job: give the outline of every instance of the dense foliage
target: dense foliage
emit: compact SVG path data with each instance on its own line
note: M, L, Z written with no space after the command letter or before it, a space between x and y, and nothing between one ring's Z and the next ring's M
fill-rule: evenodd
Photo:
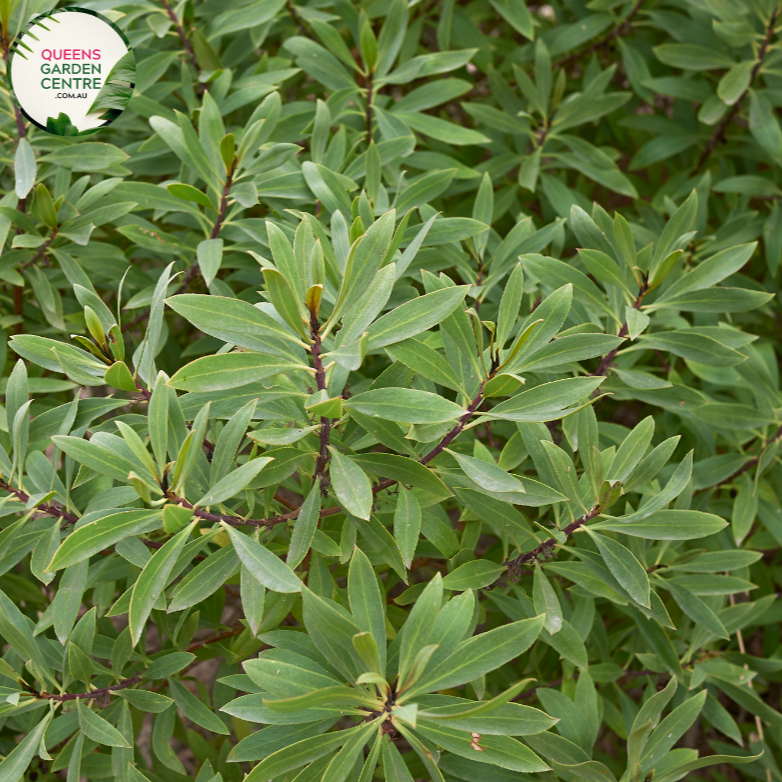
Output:
M782 601L782 463L780 260L782 256L782 95L777 0L613 0L331 1L295 4L288 0L82 0L118 23L133 44L138 67L129 107L111 127L82 138L52 136L30 125L3 91L0 245L3 412L0 422L0 782L27 780L387 782L782 780ZM29 18L57 6L51 0L0 0L3 54Z

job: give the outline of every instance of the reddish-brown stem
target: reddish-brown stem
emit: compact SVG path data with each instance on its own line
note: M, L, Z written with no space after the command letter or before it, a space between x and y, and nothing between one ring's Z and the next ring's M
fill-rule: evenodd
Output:
M26 136L26 130L24 122L24 117L16 103L12 97L12 101L14 111L17 133L17 137L14 141L14 148L18 145L19 141ZM7 39L6 30L3 28L0 44L2 47L3 58L6 64L6 72L7 74L8 61L10 53L10 43Z
M313 479L320 482L321 493L326 496L328 488L326 472L329 461L329 451L331 424L331 419L321 416L320 421L320 446ZM326 390L327 386L324 368L321 355L322 344L317 314L313 310L310 321L310 331L313 342L311 349L312 358L318 392Z
M122 680L117 684L83 693L75 693L55 694L43 692L39 692L29 687L25 687L29 693L38 699L42 699L61 702L80 700L98 699L105 696L110 693L128 688L142 680L141 674Z
M35 507L37 510L46 515L62 519L68 524L73 524L78 521L78 517L55 504L43 503ZM14 487L4 481L0 480L0 489L10 493L17 497L19 501L26 504L30 498L28 494L22 490Z
M172 501L194 511L194 515L207 521L218 522L223 522L232 526L241 526L272 527L278 524L293 520L299 515L300 507L295 508L288 513L264 519L246 519L236 516L215 514L195 508L183 498L169 492L168 497ZM452 430L447 433L436 447L421 459L421 463L426 465L439 454L461 433L471 417L475 414L482 400L484 381L479 392ZM372 489L373 495L397 484L397 480L387 479L375 485ZM322 510L318 513L321 518L344 512L340 506L333 506Z
M372 141L372 111L373 89L373 80L372 73L369 73L366 78L366 86L367 90L366 99L366 112L365 117L367 147Z
M169 18L173 24L190 60L196 69L198 69L198 63L192 46L181 23L167 0L160 0L164 7Z
M142 322L149 317L149 312L145 310L131 320L126 322L122 325L121 330L123 333L131 329L135 326Z
M517 557L504 563L507 569L512 572L517 574L521 565L536 559L540 556L544 556L557 545L558 541L554 538L550 538L531 551L523 553ZM568 537L589 521L601 513L601 509L599 505L595 505L590 511L561 530Z
M607 374L608 369L615 358L621 346L621 343L604 356L597 370L595 371L594 376L602 376ZM645 282L641 288L637 297L632 305L635 310L640 310L644 298L648 291L648 287ZM629 331L629 326L626 320L621 327L617 337L625 338Z
M775 442L782 440L782 427L781 425L773 436L763 441L760 447L758 454L751 458L741 467L729 476L715 485L720 485L729 483L750 470L758 464L762 454L766 447Z
M459 420L454 428L447 433L436 447L421 459L421 463L425 465L445 450L448 446L463 430L466 425L477 410L483 399L483 391L486 381L483 381L477 394L470 404L463 416Z
M291 0L286 0L286 8L294 21L298 27L302 36L307 37L307 31L304 25Z
M219 207L218 215L211 232L209 238L214 239L218 238L221 229L227 212L229 195L233 180L236 162L227 173ZM197 262L192 264L182 279L182 283L174 295L178 295L187 291L190 283L199 270L199 266Z
M50 236L41 246L33 257L19 266L22 270L34 264L42 257L43 257L54 239L57 237L57 228L54 228Z
M604 38L581 51L568 56L554 63L553 68L557 68L566 66L578 60L583 56L609 46L614 39L626 35L632 26L632 22L646 0L637 0L627 17L618 25Z
M724 142L726 131L737 115L759 72L771 41L779 12L775 11L772 15L767 26L765 37L759 49L755 64L752 70L748 86L712 133L695 167L694 173L698 174L719 143Z
M236 623L228 629L206 639L192 643L186 648L186 652L193 652L207 645L219 642L227 638L233 637L240 634L245 628L244 624L240 623Z

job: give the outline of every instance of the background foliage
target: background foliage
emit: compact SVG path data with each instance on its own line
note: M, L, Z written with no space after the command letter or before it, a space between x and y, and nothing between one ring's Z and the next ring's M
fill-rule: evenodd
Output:
M290 3L283 0L84 1L117 21L132 41L138 65L129 109L110 127L84 139L52 136L30 126L3 92L0 302L4 401L0 453L0 780L226 780L438 780L782 780L780 547L782 543L780 345L782 94L776 0L556 0L544 5L511 0ZM53 2L1 0L3 57L18 29ZM100 104L113 113L128 101L120 87Z

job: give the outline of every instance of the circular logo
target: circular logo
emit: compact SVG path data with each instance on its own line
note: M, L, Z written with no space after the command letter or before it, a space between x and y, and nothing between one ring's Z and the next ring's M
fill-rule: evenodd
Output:
M135 82L135 59L127 38L117 26L95 11L76 7L66 7L36 16L17 37L12 47L8 68L13 97L25 117L38 127L50 133L65 136L86 135L108 125L120 115L132 96Z

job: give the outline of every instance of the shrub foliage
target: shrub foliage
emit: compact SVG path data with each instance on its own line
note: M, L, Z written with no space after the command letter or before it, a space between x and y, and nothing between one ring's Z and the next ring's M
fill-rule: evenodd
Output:
M3 92L0 257L4 413L0 422L0 782L31 780L386 782L594 781L780 779L782 652L777 588L782 540L780 333L782 102L777 0L592 0L433 2L129 0L118 5L83 1L117 21L132 41L138 64L134 97L114 125L86 138L49 135L30 125ZM28 19L57 3L0 1L3 54Z

